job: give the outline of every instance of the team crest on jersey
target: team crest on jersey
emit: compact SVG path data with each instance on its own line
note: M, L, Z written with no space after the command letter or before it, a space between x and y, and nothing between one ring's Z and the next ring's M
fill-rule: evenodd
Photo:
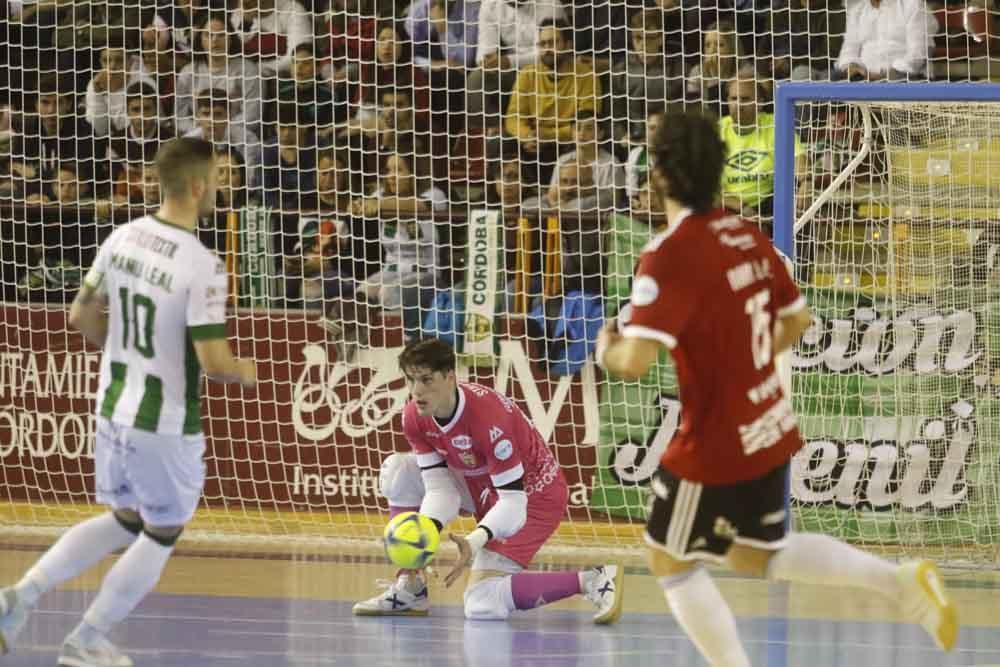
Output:
M458 457L465 465L471 468L478 466L478 460L474 452L468 451L459 453Z
M647 275L643 275L636 278L633 283L631 298L631 303L637 306L645 306L654 302L658 295L659 289L657 281L652 277Z
M501 461L509 459L513 453L513 446L511 442L505 439L497 443L494 449L494 454L497 459Z
M499 427L493 426L495 427L491 427L489 434L490 442L492 443L496 441L503 436L503 431Z
M452 438L451 442L452 446L459 450L469 450L472 446L472 439L467 435L460 435Z

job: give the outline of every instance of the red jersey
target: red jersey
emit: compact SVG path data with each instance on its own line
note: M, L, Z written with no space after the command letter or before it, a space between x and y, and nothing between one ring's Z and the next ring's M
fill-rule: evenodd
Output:
M481 519L498 498L496 489L522 478L525 491L529 497L529 505L541 501L552 492L562 493L567 486L560 468L542 436L512 400L487 387L470 383L459 383L458 388L458 403L455 414L447 425L441 427L432 416L419 416L412 400L405 406L403 414L403 430L422 468L445 462L456 475L464 478L475 503L477 519Z
M703 214L682 213L669 229L653 238L642 253L631 291L632 314L623 329L623 336L659 340L669 347L675 363L682 402L681 423L662 459L662 465L678 477L707 484L730 484L757 478L787 461L802 445L793 409L783 391L772 353L772 336L777 319L805 308L805 302L770 241L755 226L721 209Z

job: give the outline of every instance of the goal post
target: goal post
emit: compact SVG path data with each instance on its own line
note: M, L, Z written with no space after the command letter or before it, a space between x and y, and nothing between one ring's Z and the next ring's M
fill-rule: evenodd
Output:
M995 567L998 561L996 518L1000 512L1000 373L1000 274L995 273L1000 221L1000 107L1000 86L984 83L791 83L778 84L775 97L775 166L774 237L776 245L793 260L797 279L810 302L814 323L791 356L793 398L807 446L793 461L790 494L796 525L899 554L929 554L952 564ZM808 147L810 171L795 173L795 138Z

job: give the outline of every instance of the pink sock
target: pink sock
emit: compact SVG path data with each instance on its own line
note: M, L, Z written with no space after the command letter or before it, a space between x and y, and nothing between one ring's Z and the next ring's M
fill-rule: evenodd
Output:
M411 512L409 511L418 512L420 507L409 507L395 506L389 505L389 518L391 519L400 514L406 512Z
M523 610L536 608L581 593L581 587L578 572L534 572L532 573L520 573L512 575L511 582L512 597L516 609Z

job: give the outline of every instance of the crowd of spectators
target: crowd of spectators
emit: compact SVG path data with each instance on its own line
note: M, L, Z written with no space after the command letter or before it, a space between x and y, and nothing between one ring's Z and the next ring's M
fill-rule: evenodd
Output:
M16 202L91 207L94 218L109 219L117 207L155 208L159 197L153 161L159 143L173 136L202 136L219 146L219 211L263 205L275 212L274 235L281 270L307 279L288 281L289 296L309 302L345 298L364 303L357 312L404 308L453 275L451 245L462 242L459 207L495 207L509 237L524 211L551 209L594 219L604 233L615 235L611 215L649 225L659 206L648 188L647 139L675 106L699 105L720 117L720 132L730 149L722 205L767 224L773 185L773 118L768 107L775 82L791 79L913 80L929 77L928 60L938 26L924 0L829 0L651 0L628 3L557 0L413 0L411 4L366 0L154 0L122 3L5 1L0 50L0 198ZM205 221L206 242L223 249L225 221ZM479 141L487 168L480 176L469 146ZM800 173L807 173L806 151L798 147ZM363 326L374 316L356 314Z

